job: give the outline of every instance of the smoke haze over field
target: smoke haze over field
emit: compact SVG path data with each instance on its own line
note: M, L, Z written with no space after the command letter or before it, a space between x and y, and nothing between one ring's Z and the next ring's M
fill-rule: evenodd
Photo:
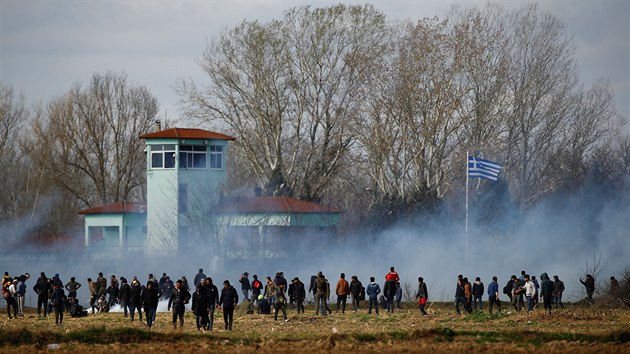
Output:
M287 251L307 249L303 254L295 254L290 259L234 260L223 261L218 259L173 256L160 259L128 259L123 261L97 260L77 250L48 252L32 249L28 245L10 250L4 250L0 259L0 270L9 272L13 276L30 272L26 305L35 306L36 298L32 288L42 270L50 278L57 272L65 283L73 276L84 285L79 291L80 302L85 305L89 299L86 277L96 278L101 270L109 280L111 273L131 279L135 274L145 284L150 272L159 278L164 271L174 280L185 275L191 284L199 267L219 285L227 278L240 291L239 278L242 272L256 273L262 282L267 275L273 277L276 272L283 271L288 281L297 275L308 287L311 276L321 269L333 287L342 271L348 277L355 274L366 286L373 275L381 285L390 266L394 266L401 276L401 284L409 283L415 293L418 276L423 276L428 285L430 299L436 301L449 301L453 300L457 274L462 274L472 281L478 275L487 286L493 275L498 275L500 290L512 274L518 275L522 269L537 277L545 271L551 276L557 274L566 284L565 300L578 300L584 297L584 288L578 281L586 269L586 261L591 266L595 257L601 256L602 264L606 266L597 279L600 286L605 285L611 275L617 276L630 265L627 260L630 249L630 197L627 192L611 201L604 201L594 192L551 198L530 209L521 212L507 209L492 211L500 214L505 233L490 231L486 225L471 223L469 235L469 254L465 256L463 215L452 216L445 213L419 219L415 227L396 227L374 235L360 234L336 242L303 244L310 235L298 235L283 247Z

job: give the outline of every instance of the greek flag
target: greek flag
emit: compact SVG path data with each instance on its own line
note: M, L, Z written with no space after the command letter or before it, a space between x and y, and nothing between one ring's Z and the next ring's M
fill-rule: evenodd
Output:
M495 181L498 179L498 175L501 169L501 165L491 161L482 159L472 156L468 156L468 173L469 177L475 177L489 179Z

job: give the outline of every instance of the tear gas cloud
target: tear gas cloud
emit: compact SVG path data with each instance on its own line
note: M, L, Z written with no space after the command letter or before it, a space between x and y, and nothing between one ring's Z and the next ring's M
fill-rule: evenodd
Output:
M44 271L49 278L58 272L63 282L68 282L73 275L84 286L77 292L81 303L86 306L89 295L86 278L96 279L99 271L109 280L109 275L124 276L130 281L134 275L144 284L150 272L158 278L166 272L173 281L185 275L191 285L198 269L202 267L218 288L226 278L240 291L239 277L244 272L250 272L250 281L255 273L264 284L265 277L283 271L288 281L297 276L308 286L312 275L321 270L334 287L341 272L345 273L347 279L356 274L365 286L369 283L369 277L373 275L381 286L390 266L394 266L400 275L403 291L407 283L415 297L417 278L422 275L429 288L429 298L434 301L453 301L457 275L462 274L472 281L479 275L486 286L496 274L501 290L512 274L520 275L521 269L538 278L545 271L551 277L557 274L565 283L564 300L579 300L585 296L584 288L578 281L591 267L595 258L601 257L601 265L605 267L597 278L598 286L604 286L611 275L617 276L630 266L627 256L630 252L630 194L626 193L611 200L601 200L597 193L571 195L561 198L551 198L526 211L510 209L492 211L499 214L504 232L489 232L486 225L472 221L469 226L469 248L466 254L464 244L464 220L461 211L455 217L444 212L428 216L419 216L415 227L398 226L376 234L358 234L335 241L322 241L321 235L297 234L277 247L291 256L281 259L251 259L223 260L213 256L194 255L184 256L175 254L162 257L137 257L120 260L95 259L78 249L60 249L45 251L22 244L2 251L0 270L15 275L30 273L26 302L27 306L36 306L36 296L32 289L40 272ZM2 224L3 234L19 238L20 224ZM506 296L501 294L501 300L507 300ZM82 239L82 230L77 236Z

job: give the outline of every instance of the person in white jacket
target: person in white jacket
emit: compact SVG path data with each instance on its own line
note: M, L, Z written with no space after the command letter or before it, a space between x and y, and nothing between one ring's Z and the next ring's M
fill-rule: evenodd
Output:
M524 289L525 287L525 296L527 301L528 307L528 312L531 312L533 309L533 299L536 292L535 284L531 281L529 275L526 274L524 278L525 282Z

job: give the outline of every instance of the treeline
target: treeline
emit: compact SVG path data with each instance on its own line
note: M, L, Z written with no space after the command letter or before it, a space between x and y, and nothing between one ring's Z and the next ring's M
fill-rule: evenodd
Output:
M485 193L474 193L476 202L522 211L545 200L572 193L593 193L589 186L598 186L601 198L627 197L630 172L630 138L623 131L623 118L615 111L613 88L604 78L587 87L580 81L572 40L562 21L533 4L511 11L491 3L484 7L456 8L445 18L425 18L413 22L390 19L373 6L298 7L285 12L281 18L265 23L247 20L213 38L200 61L209 83L201 85L191 80L178 82L184 116L193 125L232 134L238 139L233 143L229 169L231 194L249 193L258 185L266 195L287 195L332 205L346 210L342 233L368 228L376 231L405 219L413 221L418 214L443 212L444 206L461 215L463 203L443 203L462 199L467 151L503 164L500 182L471 185L475 191L486 187ZM159 104L146 88L128 83L124 74L95 74L89 84L73 86L67 94L29 112L12 89L2 87L2 151L11 168L2 169L1 216L5 220L32 220L37 227L60 232L80 223L75 211L102 203L143 198L145 160L138 136L150 130ZM496 212L476 215L478 221L492 223Z

